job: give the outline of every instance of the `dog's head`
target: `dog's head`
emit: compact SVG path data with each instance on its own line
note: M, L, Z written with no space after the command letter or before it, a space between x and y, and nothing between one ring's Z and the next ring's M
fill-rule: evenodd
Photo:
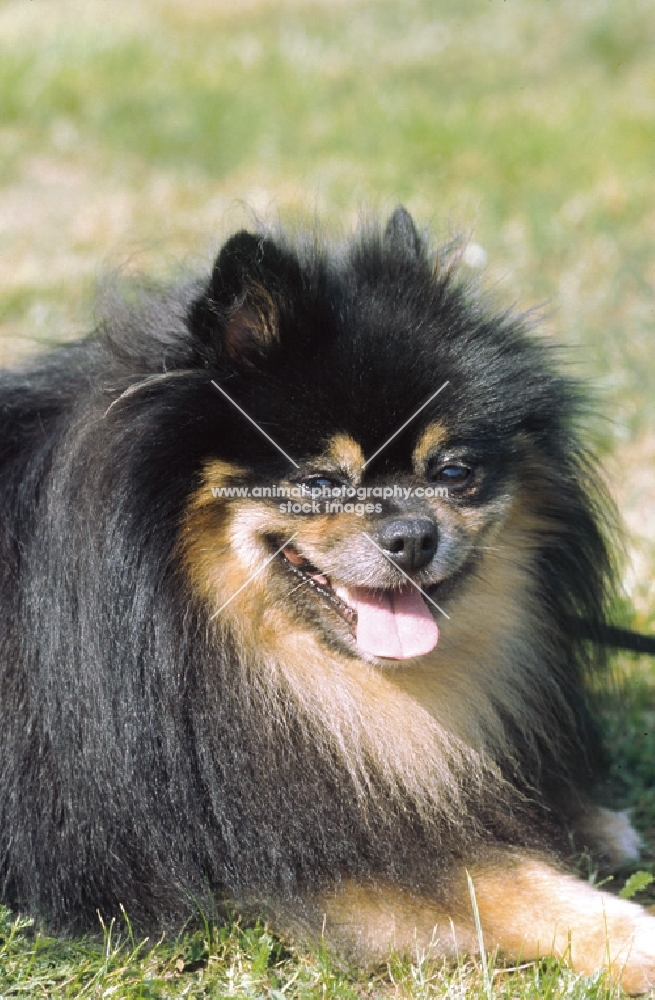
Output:
M205 292L192 307L189 322L211 377L222 428L187 510L183 541L186 569L211 614L255 631L264 646L280 631L311 630L332 650L378 663L420 657L433 650L450 609L477 579L489 589L528 587L524 600L536 603L545 592L528 580L553 572L551 591L570 591L571 565L584 572L585 532L594 534L593 518L579 483L579 453L570 425L578 402L575 385L555 374L547 349L529 337L521 320L486 312L468 289L432 257L405 210L395 211L383 232L370 230L349 247L331 254L313 244L294 251L285 242L241 232L222 249ZM506 562L518 565L517 573L489 574L490 554L504 548ZM567 545L579 546L568 562L548 556Z

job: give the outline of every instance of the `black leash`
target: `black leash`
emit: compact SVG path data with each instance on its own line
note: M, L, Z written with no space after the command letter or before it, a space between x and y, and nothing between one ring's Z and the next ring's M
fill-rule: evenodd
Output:
M622 627L606 624L600 628L591 626L587 621L580 619L575 619L572 626L576 636L614 649L655 656L655 635L650 635Z

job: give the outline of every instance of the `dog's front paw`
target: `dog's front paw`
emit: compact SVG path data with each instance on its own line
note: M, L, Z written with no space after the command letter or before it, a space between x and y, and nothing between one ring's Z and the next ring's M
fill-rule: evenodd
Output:
M580 921L577 935L574 925L571 932L573 966L585 974L593 973L595 968L606 967L614 981L619 983L628 993L636 995L643 994L655 988L655 918L634 903L592 890L597 898L593 901L590 896L584 910L580 910Z
M570 963L575 971L588 976L603 968L630 993L639 994L655 988L655 918L635 903L612 896L557 870L546 863L528 858L513 861L509 856L505 871L489 866L474 877L477 902L486 942L510 957L541 958L549 953Z
M655 988L655 918L644 914L639 919L631 935L619 952L610 954L613 971L626 991L631 994L643 994Z

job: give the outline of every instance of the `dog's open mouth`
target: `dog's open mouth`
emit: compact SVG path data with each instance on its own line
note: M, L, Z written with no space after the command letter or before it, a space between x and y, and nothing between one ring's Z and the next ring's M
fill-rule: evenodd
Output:
M332 607L352 628L358 647L362 652L384 658L405 659L425 655L436 646L439 634L437 626L419 591L410 584L395 590L377 590L369 588L333 585L329 578L291 546L287 544L282 553L290 568L329 603Z
M293 571L309 585L331 603L339 615L350 625L354 627L357 622L357 610L341 597L332 586L328 577L320 572L311 562L303 557L292 546L288 545L283 550L282 554Z

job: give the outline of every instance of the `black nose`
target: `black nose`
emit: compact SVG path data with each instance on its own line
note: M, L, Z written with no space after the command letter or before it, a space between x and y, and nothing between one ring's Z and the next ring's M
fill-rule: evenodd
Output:
M426 565L435 554L438 542L437 528L433 521L424 517L407 517L390 520L375 533L375 541L403 571L414 571Z

